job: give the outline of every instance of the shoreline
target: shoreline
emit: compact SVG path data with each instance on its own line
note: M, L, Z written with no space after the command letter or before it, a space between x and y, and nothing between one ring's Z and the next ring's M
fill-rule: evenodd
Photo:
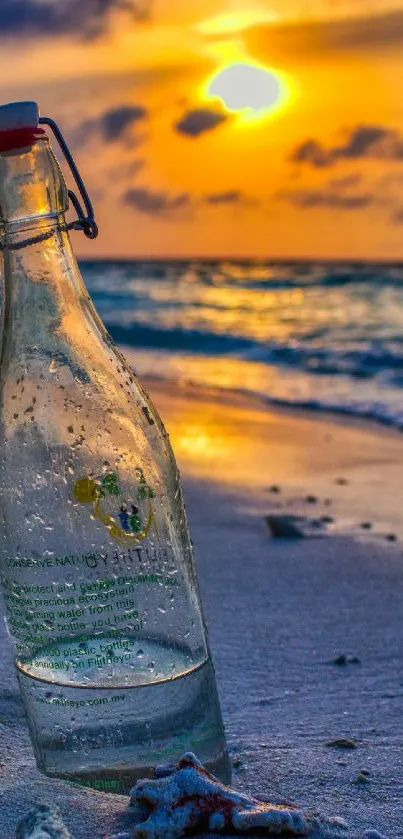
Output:
M236 496L246 487L254 499L251 508L262 515L281 512L310 517L326 516L334 519L327 531L351 535L360 539L403 539L403 521L400 500L403 496L403 438L400 431L372 420L328 412L268 404L256 396L194 385L183 385L147 376L143 382L160 413L170 435L174 451L184 474L206 478L224 485Z
M396 434L403 444L403 430L392 423L379 418L353 413L343 409L333 409L311 405L299 404L294 404L273 399L257 392L204 384L192 381L182 382L173 378L166 378L162 376L138 373L134 368L135 374L149 393L161 391L169 391L183 393L190 397L220 397L230 404L240 402L251 403L257 409L271 411L280 414L298 415L312 419L319 418L344 425L353 425L366 428L372 428L375 432L381 430L389 431ZM127 358L125 354L126 347L119 346L120 352Z
M119 350L140 379L176 389L210 392L221 397L225 395L231 400L242 398L250 400L267 409L305 412L339 418L343 421L355 420L403 433L403 417L401 413L401 393L398 400L392 386L389 398L375 382L371 395L361 390L362 378L351 379L351 386L360 396L356 403L350 391L350 399L345 402L339 394L337 403L329 404L326 395L321 399L321 385L327 378L327 388L337 393L337 376L332 382L330 377L317 376L317 380L309 382L309 371L288 368L273 364L266 365L263 360L250 361L228 357L224 359L219 356L194 354L188 351L167 353L163 350L142 350L120 342L123 337L119 334L117 343ZM292 384L298 388L301 382L304 387L304 381L310 395L305 398L296 399L292 398ZM164 368L164 375L154 374L154 369ZM283 377L288 383L284 392L280 383ZM261 378L264 372L267 388ZM318 390L310 389L313 384L317 385ZM246 380L249 387L243 386Z

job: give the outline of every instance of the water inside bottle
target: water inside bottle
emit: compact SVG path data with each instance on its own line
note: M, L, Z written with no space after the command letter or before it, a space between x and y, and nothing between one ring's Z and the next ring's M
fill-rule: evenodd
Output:
M72 780L83 785L112 792L127 793L138 778L153 775L156 764L174 762L187 750L194 750L207 767L225 780L229 780L225 745L212 663L209 657L197 660L184 648L151 639L112 638L95 636L78 646L75 642L44 647L29 660L17 660L20 684L26 703L32 736L35 742L39 768L47 774ZM75 661L78 667L63 669L63 661ZM129 677L126 655L134 661Z

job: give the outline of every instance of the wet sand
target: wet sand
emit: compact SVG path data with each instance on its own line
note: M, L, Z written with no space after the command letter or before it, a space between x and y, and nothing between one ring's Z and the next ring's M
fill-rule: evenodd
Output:
M334 518L332 530L364 537L361 524L372 524L372 535L381 540L393 533L403 538L403 433L376 424L329 414L269 407L259 400L227 392L203 391L197 387L175 388L157 380L149 380L146 384L171 436L172 444L184 476L204 479L243 497L245 507L265 513L273 511L318 517L324 515Z

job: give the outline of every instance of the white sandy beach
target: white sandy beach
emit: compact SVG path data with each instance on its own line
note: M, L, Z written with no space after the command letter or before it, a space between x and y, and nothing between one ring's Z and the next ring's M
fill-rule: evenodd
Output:
M350 836L362 836L366 830L376 830L389 839L403 838L403 519L401 512L403 493L403 436L397 432L320 415L271 410L248 398L166 386L152 380L148 386L169 430L181 469L207 623L213 652L230 751L234 761L234 784L240 789L318 809L326 815L343 817L351 825ZM0 714L0 839L13 839L17 820L35 800L58 804L75 839L102 839L127 829L126 799L85 790L42 777L35 768L13 668L11 648L2 622ZM272 540L264 516L274 513L334 518L326 533L318 528L318 539ZM343 749L325 745L341 737L355 739L357 748ZM374 524L370 532L359 527L364 521ZM337 657L345 655L348 663L335 664ZM396 542L387 541L388 533L399 537ZM277 485L281 492L267 491Z

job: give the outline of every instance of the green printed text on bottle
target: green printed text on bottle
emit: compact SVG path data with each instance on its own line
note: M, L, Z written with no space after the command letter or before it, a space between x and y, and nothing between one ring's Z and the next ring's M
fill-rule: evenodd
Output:
M148 665L143 659L140 640L147 630L150 612L147 606L150 597L158 605L158 590L173 590L180 585L179 576L173 567L167 572L148 571L122 574L109 568L106 554L86 554L65 557L44 557L45 562L52 561L57 568L63 559L81 570L75 579L71 577L60 582L25 583L10 579L10 568L22 568L26 562L41 564L42 558L32 560L18 559L8 561L9 575L3 581L3 591L6 604L8 629L15 640L18 666L26 672L44 680L77 683L81 673L98 673L97 681L107 679L105 686L110 687L113 672L127 666L132 674L145 676L144 667ZM109 570L109 575L94 579L82 579L83 566L93 571ZM127 564L128 554L112 556L116 570L116 557Z

